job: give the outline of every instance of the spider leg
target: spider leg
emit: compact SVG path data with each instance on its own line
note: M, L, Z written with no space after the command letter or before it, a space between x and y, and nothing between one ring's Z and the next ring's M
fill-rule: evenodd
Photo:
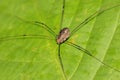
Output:
M61 45L59 43L58 48L58 55L59 61L63 74L63 75L65 79L66 80L67 80L67 76L66 76L64 68L61 57L60 51L60 47Z
M111 7L99 10L95 12L87 18L84 20L79 24L71 31L71 35L69 36L71 36L81 28L90 21L94 19L96 17L100 15L104 12L106 11L114 8L120 6L120 4L116 5L115 5Z
M111 69L112 69L120 73L120 70L117 69L105 63L93 55L87 50L78 45L71 42L66 41L68 42L65 43L83 52L92 57L99 62L104 65Z
M65 5L65 0L63 0L62 9L62 11L60 23L60 30L61 30L63 22L64 15Z
M0 37L0 41L6 41L10 40L23 39L44 39L53 40L53 39L47 36L43 35L18 35L14 36L10 36Z
M29 23L34 25L38 25L36 26L41 27L50 33L55 37L56 37L56 33L47 25L44 23L40 21L29 21L25 20L18 16L15 16L16 18L24 22Z

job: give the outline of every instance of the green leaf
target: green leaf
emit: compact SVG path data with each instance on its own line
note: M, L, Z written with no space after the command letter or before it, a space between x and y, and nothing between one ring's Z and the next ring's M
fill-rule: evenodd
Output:
M102 64L90 56L71 46L67 45L64 42L61 46L61 56L63 65L65 72L64 76L59 60L58 55L58 46L55 40L56 37L44 29L40 26L37 26L24 21L39 21L43 22L49 26L57 35L60 30L60 23L62 7L62 0L1 0L0 5L0 79L3 80L60 80L65 80L65 74L68 80L120 80L120 73ZM120 43L120 16L120 7L116 7L109 10L105 11L101 14L90 21L85 25L78 31L74 33L74 35L70 37L69 41L78 45L86 49L91 52L91 54L98 58L106 64L111 66L116 69L120 71L120 47L119 49ZM63 20L63 24L62 27L69 27L71 31L79 24L96 11L112 7L116 5L120 4L120 0L74 0L76 1L70 0L65 0L65 12ZM5 36L16 36L19 35L45 35L50 37L49 39L31 38L27 38L15 39ZM23 21L17 18L16 16L20 17Z

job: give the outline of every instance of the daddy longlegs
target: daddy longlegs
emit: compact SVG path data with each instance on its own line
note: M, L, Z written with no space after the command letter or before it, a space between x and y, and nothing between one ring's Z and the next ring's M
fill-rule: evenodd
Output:
M64 27L63 29L63 23L64 19L63 21L66 5L66 1L64 0L63 0L62 5L61 17L60 24L60 30L59 34L56 34L55 31L46 24L44 22L36 21L29 21L25 20L18 16L15 16L17 19L21 21L26 23L35 25L40 27L47 31L53 36L54 36L54 39L50 37L42 35L30 35L26 34L20 35L10 36L2 37L1 36L0 41L4 41L3 42L5 41L17 39L29 39L27 38L32 39L30 38L38 39L42 39L55 40L57 45L58 45L58 56L60 65L63 75L63 76L65 80L69 80L72 78L68 78L65 71L62 58L61 57L61 45L64 44L68 45L77 49L78 50L79 50L95 59L96 60L108 68L113 70L119 73L120 73L120 70L117 69L103 62L103 61L96 57L89 51L84 48L83 48L77 44L70 41L69 40L75 33L83 27L89 22L94 19L95 19L95 17L99 16L105 12L106 11L108 11L112 9L120 6L120 4L116 5L114 5L110 7L103 9L101 9L97 11L92 14L87 18L85 19L76 26L75 26L73 30L69 30L69 28L68 27Z

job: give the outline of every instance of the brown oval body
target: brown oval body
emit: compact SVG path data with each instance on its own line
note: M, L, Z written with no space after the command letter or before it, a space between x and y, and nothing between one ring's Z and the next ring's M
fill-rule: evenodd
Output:
M67 40L69 38L70 34L69 28L63 28L59 33L59 35L57 37L57 44L60 44Z

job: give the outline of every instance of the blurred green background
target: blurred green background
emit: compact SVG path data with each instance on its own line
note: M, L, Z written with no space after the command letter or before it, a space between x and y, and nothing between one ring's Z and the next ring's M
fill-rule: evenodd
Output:
M18 19L14 16L18 16L25 20L32 21L41 21L48 25L52 29L58 34L60 30L60 24L62 5L62 0L0 0L0 80L65 80L59 64L58 55L58 46L54 40L40 39L24 39L2 40L1 38L7 36L14 36L27 34L32 35L45 35L54 38L52 35L42 28L25 22ZM120 70L120 27L120 7L116 7L116 8L106 11L102 15L98 16L88 23L71 37L69 40L70 41L79 45L85 48L91 52L91 53L102 61L116 69ZM68 80L120 80L120 73L108 68L86 54L83 53L73 47L69 46L65 44L62 44L61 49L61 54L64 67ZM65 13L62 27L68 27L72 30L85 19L93 13L98 10L115 5L120 4L120 0L66 0L65 3L66 3L65 8Z

